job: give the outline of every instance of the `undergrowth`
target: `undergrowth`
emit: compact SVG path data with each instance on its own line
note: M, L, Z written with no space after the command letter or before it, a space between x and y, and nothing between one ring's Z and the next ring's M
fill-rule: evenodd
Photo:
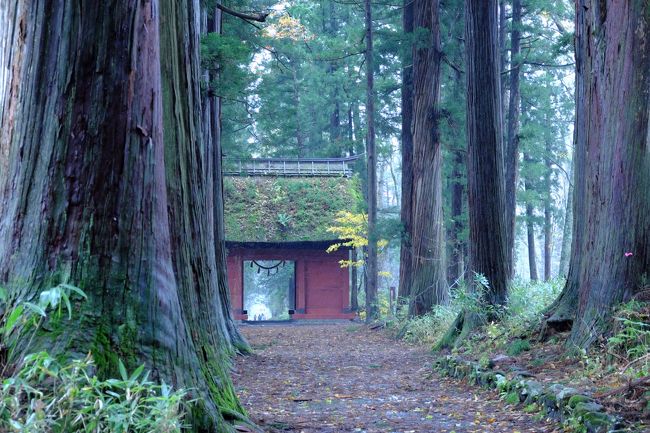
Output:
M175 433L184 428L183 421L189 403L183 390L174 391L167 385L153 382L142 365L129 374L123 363L119 361L120 378L101 379L95 374L97 370L91 354L82 359L66 359L62 357L55 357L44 351L29 354L33 337L47 319L63 320L64 308L69 320L72 314L71 297L85 298L85 293L73 286L62 284L42 292L37 303L9 299L6 292L0 288L0 332L3 342L22 340L28 343L10 347L2 346L0 363L2 386L0 390L0 432L43 433Z
M505 344L510 338L524 333L530 328L531 324L540 319L544 310L559 294L563 285L563 280L554 280L547 282L531 282L517 281L513 282L509 294L508 305L491 314L500 318L499 322L488 322L483 330L491 342L499 341ZM402 300L403 308L399 308L395 319L391 321L390 327L395 335L413 343L435 346L451 326L460 311L485 312L487 307L482 303L480 294L468 290L465 285L461 285L450 293L450 301L448 305L435 306L430 313L419 317L407 318L408 300ZM487 283L477 274L477 287L485 287ZM472 344L471 337L467 344Z

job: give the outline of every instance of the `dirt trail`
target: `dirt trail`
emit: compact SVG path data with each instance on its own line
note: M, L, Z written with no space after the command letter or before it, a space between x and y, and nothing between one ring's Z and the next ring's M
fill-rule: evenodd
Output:
M243 325L242 330L255 350L255 355L237 358L234 378L239 397L252 419L269 432L396 432L456 432L550 432L561 431L558 427L503 404L494 392L479 390L456 381L440 377L430 369L435 357L424 349L391 340L382 331L372 331L361 325L333 324L329 325Z

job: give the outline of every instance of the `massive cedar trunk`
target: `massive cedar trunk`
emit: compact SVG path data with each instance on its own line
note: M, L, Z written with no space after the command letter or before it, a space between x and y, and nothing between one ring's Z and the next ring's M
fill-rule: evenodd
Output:
M226 267L226 257L224 215L223 179L222 164L221 129L221 98L214 92L203 92L202 101L204 146L209 164L206 171L206 182L213 185L212 198L214 205L214 213L213 224L215 232L214 238L217 275L217 280L223 315L231 343L240 353L250 353L250 347L239 331L234 322L232 312ZM222 11L217 7L212 10L204 9L202 15L202 34L209 33L221 34ZM204 75L208 86L214 86L218 78L217 71L206 71Z
M144 361L156 379L191 389L199 404L192 417L193 431L229 431L221 413L242 413L228 376L229 336L217 283L218 273L213 225L212 183L208 182L210 159L201 135L198 44L199 2L191 0L180 2L158 1L56 2L11 2L0 24L4 36L11 35L10 43L2 46L2 64L10 66L3 77L0 98L0 282L19 296L33 297L43 288L65 281L80 286L90 298L78 310L73 324L36 342L52 351L92 352L102 375L116 372L118 357L132 366Z
M473 273L482 274L488 279L490 286L486 293L486 301L492 305L503 305L506 301L509 274L506 259L506 231L504 211L504 177L500 97L499 48L497 34L497 0L466 0L467 87L468 183L469 225L469 259L470 279Z
M507 124L507 132L505 150L505 216L507 247L506 246L507 260L510 277L514 272L514 251L516 208L516 194L519 160L519 136L520 94L520 48L522 13L522 7L521 0L513 0L512 5L511 55L509 79L509 94Z
M413 136L412 129L413 103L413 84L412 49L403 49L401 108L401 205L400 216L403 230L400 253L399 296L410 297L411 291L411 251L412 229L412 210L411 201L413 185ZM413 0L404 0L403 13L403 30L409 41L413 31Z
M372 10L371 0L365 0L365 29L366 49L365 54L367 86L366 114L367 118L367 135L366 142L367 164L367 175L368 187L367 191L368 209L368 238L366 272L366 321L370 322L378 318L379 312L377 302L378 280L377 255L377 234L376 230L377 214L377 181L376 176L377 164L375 140L374 109L374 79L373 46Z
M442 205L441 147L439 139L438 119L440 86L440 66L439 5L438 1L414 0L414 28L427 30L426 38L416 41L413 51L413 142L411 215L412 219L412 262L410 315L421 315L430 311L433 305L445 303L447 299L446 270L443 244L444 240Z
M484 301L490 305L504 305L507 298L509 273L506 261L506 241L504 207L504 179L499 70L499 47L497 33L497 0L465 0L466 21L465 25L467 86L468 195L469 225L469 280L474 290L478 290L474 275L481 274L488 280L489 286L483 288ZM454 344L461 338L480 324L478 315L469 311L462 311L440 343L438 347L447 347Z
M576 18L577 99L576 152L575 170L584 183L580 192L576 184L575 199L576 235L579 239L578 249L582 257L578 263L571 262L571 269L576 268L576 281L567 281L567 287L576 284L578 289L577 318L573 323L570 344L584 348L594 341L606 325L612 306L628 299L642 287L644 277L650 269L650 184L650 62L649 43L650 8L645 0L604 1L582 0L578 4Z

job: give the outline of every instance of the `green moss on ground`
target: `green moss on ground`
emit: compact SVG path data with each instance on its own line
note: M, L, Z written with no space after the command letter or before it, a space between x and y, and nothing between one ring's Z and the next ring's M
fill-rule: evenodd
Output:
M225 227L227 241L253 242L312 241L333 239L335 236L327 232L327 228L333 225L337 212L344 211L357 212L362 202L359 183L357 178L331 177L291 178L281 177L225 177L224 182L225 216Z

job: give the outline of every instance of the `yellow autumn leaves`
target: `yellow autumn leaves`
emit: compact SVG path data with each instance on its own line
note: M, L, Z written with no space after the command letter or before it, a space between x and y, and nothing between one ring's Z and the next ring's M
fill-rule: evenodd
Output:
M355 213L347 211L339 211L335 219L335 225L327 228L327 232L334 234L341 242L336 243L327 248L328 253L336 251L342 247L347 247L355 249L362 249L368 245L368 221L367 214L363 213ZM358 267L362 266L366 262L362 256L359 260L343 260L339 261L342 267L349 267L353 266ZM388 245L388 241L384 239L379 239L377 245L380 253ZM380 271L378 276L391 277L390 273L386 271Z

